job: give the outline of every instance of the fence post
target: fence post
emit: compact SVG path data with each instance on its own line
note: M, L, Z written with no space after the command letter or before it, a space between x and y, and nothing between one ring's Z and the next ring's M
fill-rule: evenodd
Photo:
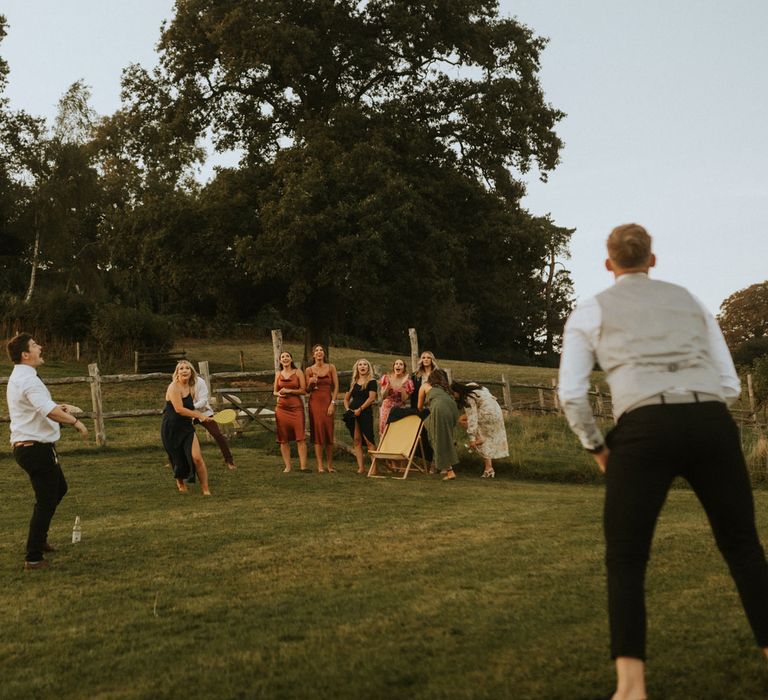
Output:
M106 438L103 414L100 371L97 363L92 363L88 365L89 376L92 378L90 384L91 392L95 435L97 447L102 447L106 446Z
M134 374L138 374L139 370L139 353L138 351L134 351Z
M755 397L752 378L751 372L750 374L747 374L747 382L748 394L750 409L751 417L756 420L757 419L756 412Z
M598 384L594 385L594 389L596 393L596 402L597 412L599 417L604 417L604 407L603 400Z
M416 328L409 328L408 331L411 349L411 371L415 373L419 360L419 353L417 333Z
M553 391L553 396L554 406L559 416L562 413L557 389L557 382L555 378L551 378L551 383Z
M210 399L209 400L215 409L218 410L219 400L219 396L214 396L211 392L211 381L210 376L209 361L198 361L198 372L200 377L204 380L207 387ZM213 441L213 437L206 431L203 439L207 442Z
M544 411L546 410L544 392L542 388L538 388L539 405L541 410Z
M76 341L75 345L75 349L76 361L80 362L81 354L80 342Z
M277 372L280 367L279 357L282 352L283 343L281 330L272 330L271 332L273 349L274 368Z
M511 412L512 408L511 391L510 386L505 374L501 374L502 388L502 393L504 404L507 410Z
M240 371L245 373L244 353L241 349L239 352Z

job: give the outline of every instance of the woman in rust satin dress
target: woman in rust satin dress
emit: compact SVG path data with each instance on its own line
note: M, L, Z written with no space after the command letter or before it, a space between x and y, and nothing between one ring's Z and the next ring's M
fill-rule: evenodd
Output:
M324 347L320 344L313 346L312 353L315 363L305 370L307 390L309 394L309 410L310 434L314 447L319 473L335 471L332 465L334 437L334 402L339 390L337 371L334 365L326 362L326 353ZM325 469L322 461L325 452Z
M275 413L277 432L277 437L286 473L291 471L291 459L290 442L296 441L301 471L306 471L307 451L305 437L304 408L301 396L306 394L304 376L302 372L297 369L289 352L285 351L280 356L281 369L276 373L273 394L278 398Z

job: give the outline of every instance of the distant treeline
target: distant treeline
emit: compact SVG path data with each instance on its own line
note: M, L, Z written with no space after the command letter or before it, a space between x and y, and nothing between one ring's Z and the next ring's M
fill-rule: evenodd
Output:
M500 18L492 5L412 13L399 4L285 2L229 5L181 3L159 39L159 66L153 73L132 65L123 74L123 106L114 114L99 118L89 106L89 88L77 81L61 99L55 124L11 109L3 95L9 66L0 58L0 307L5 327L34 327L62 340L87 340L113 352L144 346L163 347L177 334L230 333L242 323L257 329L279 328L308 342L347 338L386 348L408 347L404 329L418 327L421 343L442 355L525 363L554 363L564 320L571 306L572 284L564 264L572 231L523 209L520 174L533 169L544 177L557 165L561 143L553 128L564 115L547 103L537 79L542 40L515 20ZM204 154L199 139L210 134L217 148L241 152L239 166L221 170L205 185L193 177ZM5 20L0 16L0 40L5 34Z

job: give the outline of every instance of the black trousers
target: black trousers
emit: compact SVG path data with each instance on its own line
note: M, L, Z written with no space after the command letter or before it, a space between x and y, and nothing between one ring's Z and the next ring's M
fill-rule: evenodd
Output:
M610 454L606 471L606 494L604 510L608 596L612 655L645 659L646 625L644 579L653 535L658 516L674 478L679 475L688 481L705 510L718 547L727 562L758 645L768 648L768 565L756 531L751 487L740 444L738 429L724 404L715 401L691 404L657 405L642 407L622 416L607 437Z
M36 498L28 533L26 561L40 561L43 557L43 547L47 541L49 526L58 505L66 493L68 487L63 473L59 464L54 445L50 443L37 443L26 447L22 446L14 448L14 458L19 465L29 476Z

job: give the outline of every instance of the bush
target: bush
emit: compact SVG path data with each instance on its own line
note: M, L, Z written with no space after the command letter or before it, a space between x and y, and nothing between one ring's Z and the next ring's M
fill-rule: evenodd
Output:
M102 349L113 355L121 354L140 349L150 349L154 351L166 351L172 347L175 335L172 322L166 317L154 313L146 309L138 309L112 304L101 307L95 314L91 328L91 334Z
M768 337L763 336L752 338L742 343L735 348L732 354L735 365L746 366L751 365L756 359L768 356Z
M768 401L768 354L754 361L751 371L753 382L753 388L757 401L762 404Z
M94 303L83 295L66 292L62 290L49 290L36 293L27 305L19 300L5 304L2 319L5 325L32 332L49 341L83 341L89 336L94 310Z

